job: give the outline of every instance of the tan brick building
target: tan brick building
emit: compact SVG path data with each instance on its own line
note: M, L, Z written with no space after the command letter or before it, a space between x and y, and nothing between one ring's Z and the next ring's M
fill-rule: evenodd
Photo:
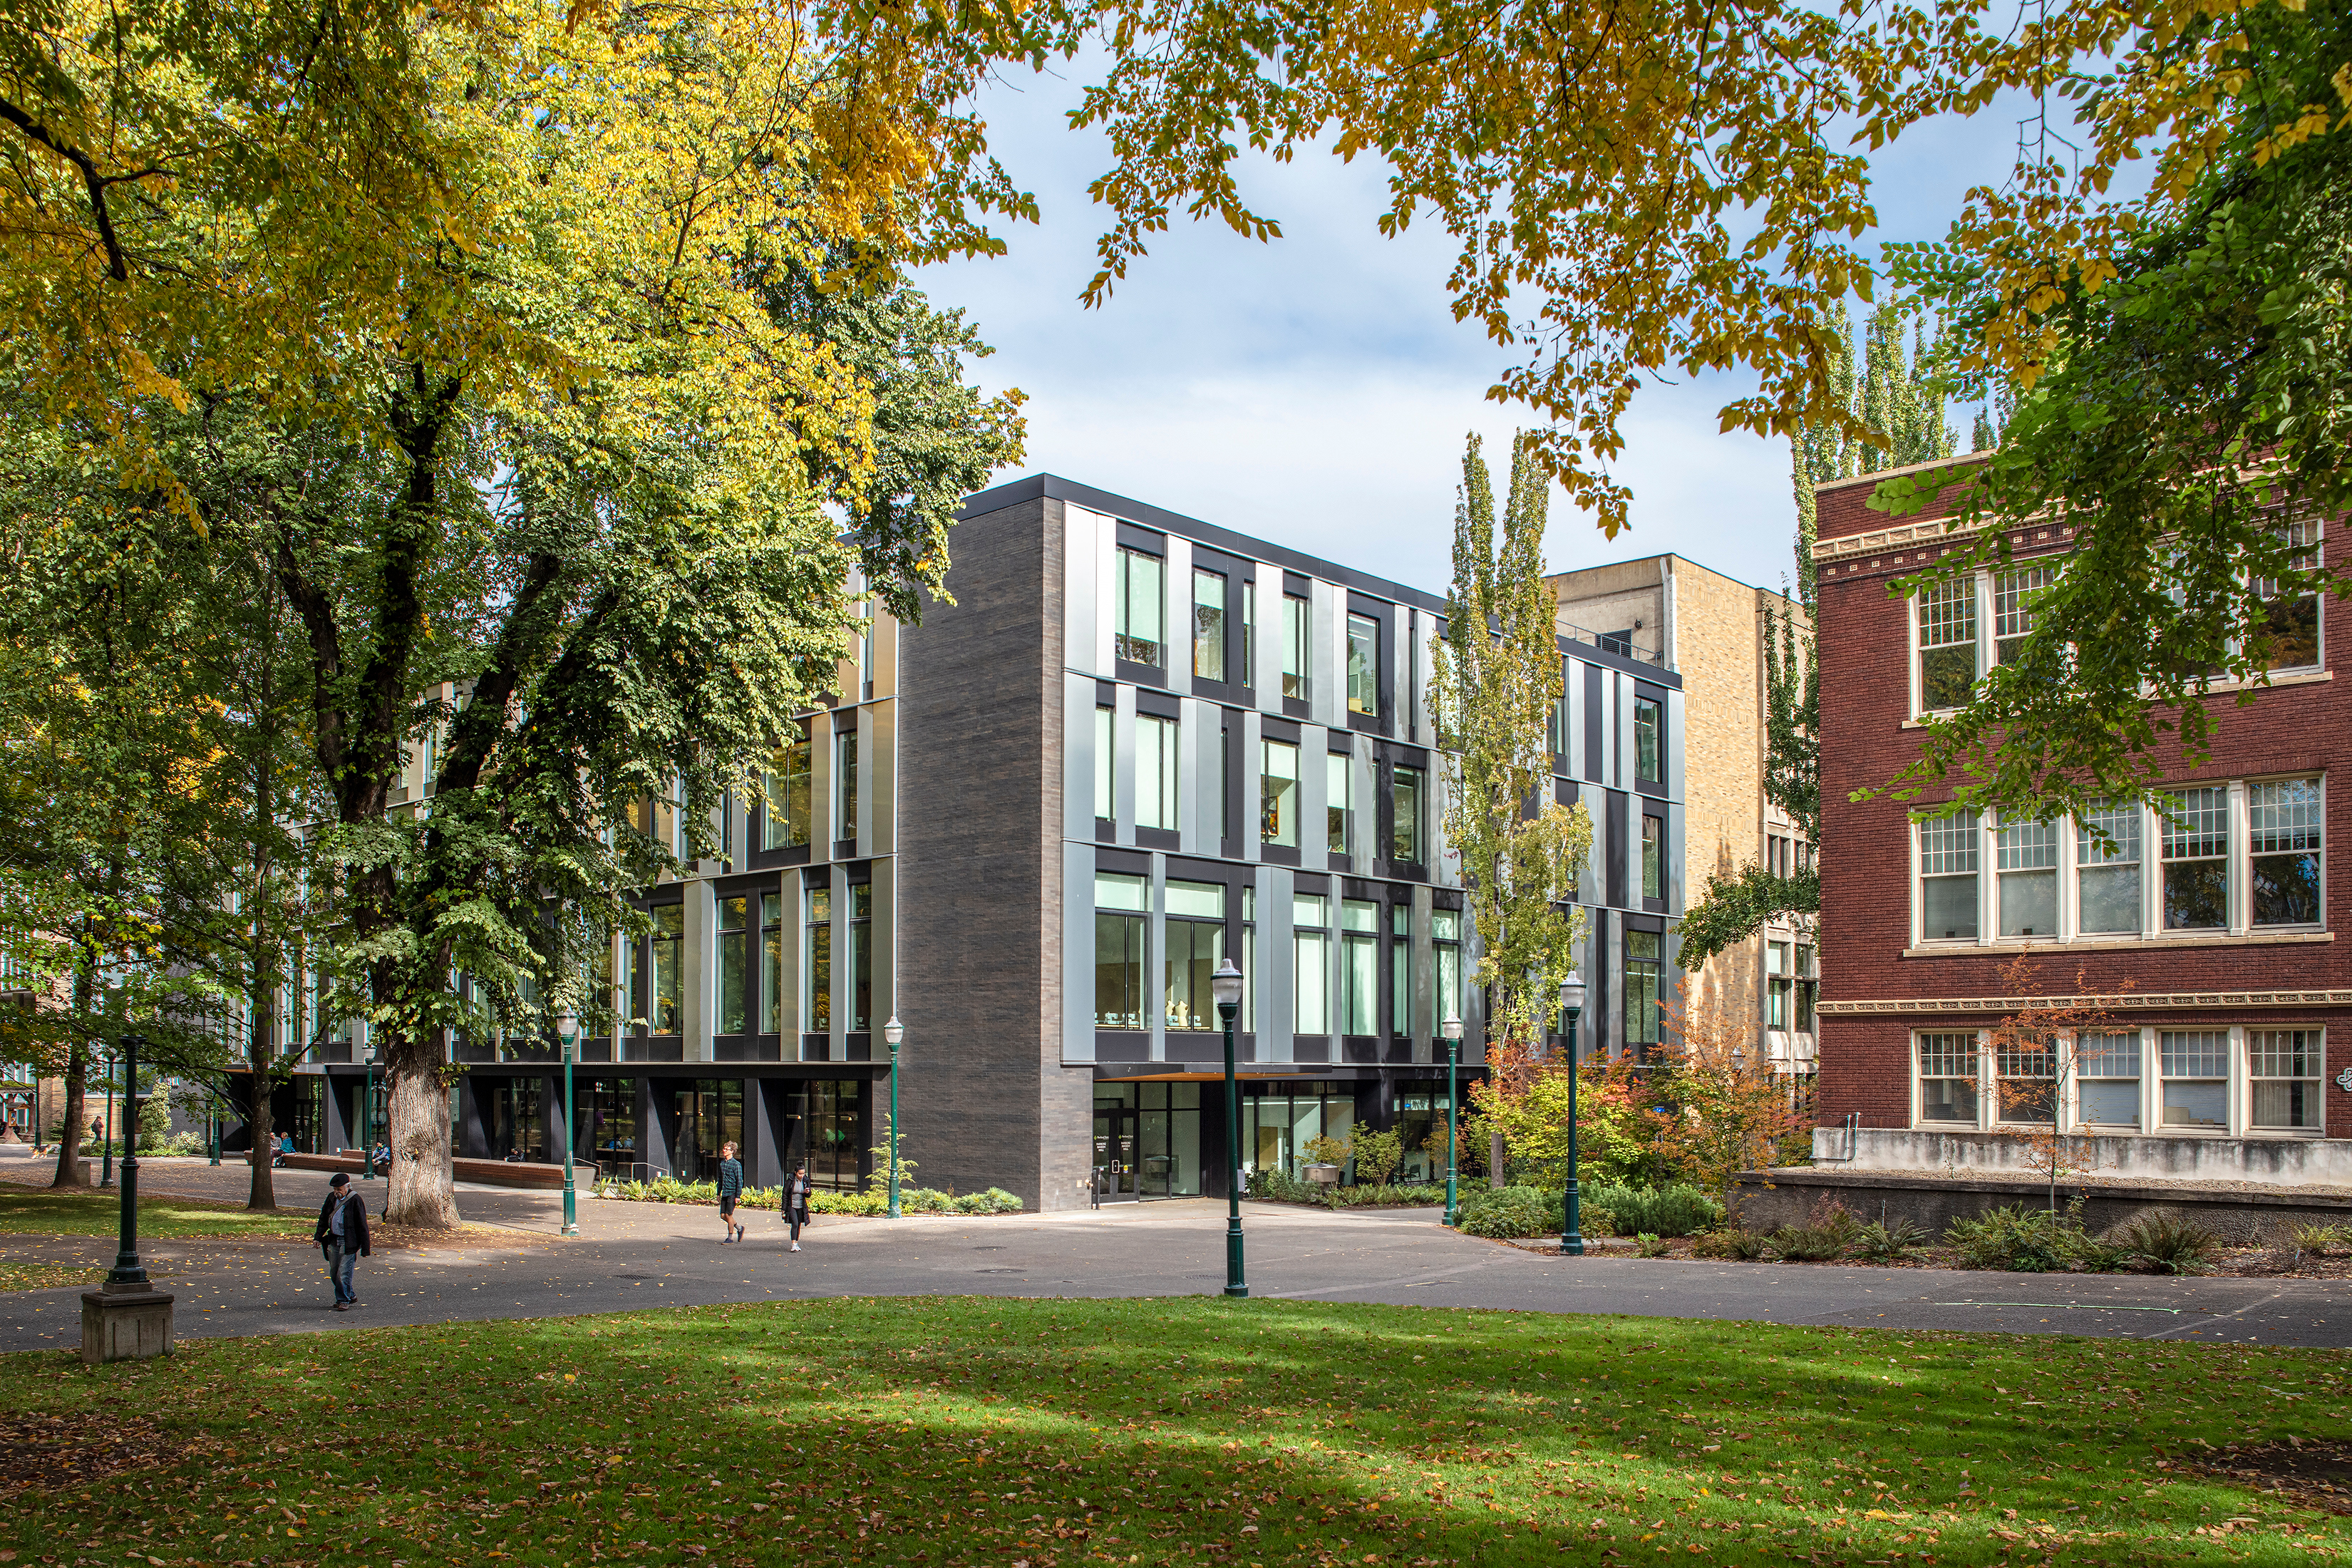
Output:
M1697 897L1710 876L1758 861L1785 871L1807 861L1812 850L1784 814L1765 798L1768 604L1804 623L1793 602L1670 553L1560 574L1546 579L1559 604L1558 626L1561 637L1613 649L1681 675L1684 803L1676 853L1686 899ZM1690 979L1687 1003L1748 1022L1758 1043L1783 1070L1810 1075L1816 1057L1812 1004L1818 984L1812 931L1781 919L1754 939L1715 956Z

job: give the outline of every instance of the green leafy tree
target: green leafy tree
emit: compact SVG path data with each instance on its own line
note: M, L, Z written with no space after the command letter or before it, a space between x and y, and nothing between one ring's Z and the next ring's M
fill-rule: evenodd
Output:
M1481 951L1474 974L1486 997L1485 1032L1489 1061L1499 1074L1538 1046L1585 924L1580 911L1561 902L1578 881L1592 841L1590 817L1581 803L1568 808L1554 798L1549 723L1561 690L1556 601L1543 580L1548 482L1526 434L1517 438L1499 539L1490 479L1476 436L1469 437L1457 506L1446 630L1433 644L1429 691L1444 782L1445 840L1458 858ZM1500 1176L1499 1153L1490 1166Z

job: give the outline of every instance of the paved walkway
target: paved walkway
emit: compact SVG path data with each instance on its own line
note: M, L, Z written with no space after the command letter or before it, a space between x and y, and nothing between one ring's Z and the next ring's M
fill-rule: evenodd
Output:
M384 1324L582 1314L664 1305L907 1294L1125 1297L1214 1294L1223 1287L1223 1205L1198 1200L998 1218L818 1219L794 1255L774 1214L752 1210L747 1243L722 1246L715 1209L582 1200L580 1238L560 1238L558 1194L461 1187L458 1206L468 1220L505 1227L512 1238L381 1253L359 1265L360 1310L336 1315L315 1247L247 1240L158 1243L142 1248L152 1276L176 1294L183 1336L294 1332ZM1244 1204L1250 1284L1255 1297L1874 1327L2048 1332L2352 1348L2352 1284L2325 1281L2065 1276L1546 1256L1450 1233L1431 1211L1353 1215ZM78 1291L0 1292L0 1351L78 1343ZM246 1172L195 1161L142 1162L142 1192L243 1198ZM110 1240L0 1237L0 1257L103 1265L113 1257ZM278 1171L280 1205L316 1211L326 1174ZM11 1150L5 1173L29 1174Z

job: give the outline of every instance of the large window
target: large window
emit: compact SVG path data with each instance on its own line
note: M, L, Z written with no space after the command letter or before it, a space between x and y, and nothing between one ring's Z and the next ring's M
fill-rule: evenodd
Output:
M1294 898L1293 1029L1298 1035L1320 1036L1329 1033L1329 944L1328 900L1321 895L1299 894Z
M1216 1015L1210 980L1224 957L1225 889L1222 885L1170 880L1166 885L1164 980L1164 1024L1169 1030L1211 1031L1223 1027Z
M1766 945L1766 968L1768 982L1766 1003L1766 1025L1769 1029L1785 1030L1790 1029L1794 1001L1791 943L1769 940Z
M1139 1029L1146 1028L1144 979L1148 879L1140 875L1097 872L1095 903L1096 1025L1097 1028Z
M1115 712L1111 707L1095 708L1093 772L1094 786L1094 815L1097 819L1109 820L1115 817L1114 767L1115 753L1114 727Z
M751 900L746 896L718 900L718 955L719 1005L714 1026L715 1033L738 1036L748 1031L750 1017L749 989L753 977L751 958L751 933L749 926Z
M1342 901L1341 957L1341 1033L1366 1037L1378 1033L1378 904L1350 900Z
M1161 667L1164 638L1164 566L1160 557L1123 547L1118 551L1115 573L1116 657L1122 661L1156 668Z
M849 886L849 942L848 1031L862 1032L871 1030L873 950L871 921L872 888L867 882Z
M1284 698L1306 701L1309 690L1311 606L1307 598L1286 595L1281 689Z
M1962 812L1921 823L1919 832L1923 931L1927 940L1975 940L1979 932L1979 879L1980 857L1977 814Z
M1923 1033L1916 1037L1922 1121L1960 1123L1972 1126L1978 1123L1978 1042L1973 1032Z
M1920 709L1929 711L1957 708L1967 702L1978 674L1976 591L1973 578L1932 586L1920 594L1916 602L1919 655Z
M1796 979L1796 1010L1794 1028L1799 1033L1811 1033L1815 1028L1819 985L1815 950L1811 945L1800 943L1795 946Z
M2121 805L2103 805L2076 818L2077 860L2079 870L2079 929L2084 933L2137 933L2142 926L2141 879L2143 812L2137 803Z
M1376 718L1379 713L1379 623L1370 617L1351 614L1348 617L1348 660L1347 685L1349 711Z
M2162 822L2163 866L2163 928L2167 930L2219 930L2228 925L2228 821L2227 791L2218 786L2179 791L2165 804Z
M1397 904L1391 909L1391 1033L1399 1038L1412 1034L1412 959L1410 937L1411 909L1406 905Z
M2005 824L1998 829L1996 848L2000 935L2014 937L2054 937L2058 931L2057 900L2058 829L2056 824L2028 822Z
M1398 862L1419 865L1425 858L1423 785L1423 770L1399 766L1392 771L1392 838L1391 858Z
M839 840L854 840L859 836L857 823L859 794L858 760L858 737L855 729L838 731L835 738L835 809L834 835Z
M681 1031L684 927L682 904L665 904L650 910L653 925L650 945L652 988L650 1020L652 1034L675 1035Z
M1995 657L2000 663L2010 663L2021 653L2024 641L2033 626L2033 601L2055 575L2048 567L2027 567L1994 575L1993 584Z
M803 1148L813 1186L852 1192L860 1184L864 1154L871 1143L866 1121L866 1085L860 1080L816 1080L809 1084Z
M803 1020L805 1032L829 1036L834 1023L833 998L832 894L828 886L814 884L805 888Z
M1139 715L1137 722L1137 826L1143 827L1172 831L1178 827L1179 724L1176 720L1150 715Z
M1644 899L1662 900L1664 896L1664 824L1663 818L1645 814L1642 819L1642 891Z
M2253 926L2317 924L2321 919L2322 792L2316 778L2249 784L2251 921Z
M1643 783L1662 784L1664 779L1663 738L1663 705L1655 700L1637 697L1634 703L1636 778Z
M1220 682L1226 680L1225 604L1227 578L1222 574L1198 570L1193 573L1192 616L1193 675L1198 679Z
M1268 740L1262 741L1260 822L1262 842L1279 847L1297 847L1299 841L1297 816L1298 802L1298 747L1293 743Z
M804 725L777 751L762 780L763 803L761 846L765 850L797 847L809 843L812 814L811 747Z
M1460 910L1436 910L1432 914L1432 930L1435 978L1434 1012L1436 1023L1463 1017L1464 1000L1461 937L1462 917Z
M1327 836L1328 852L1344 856L1351 851L1353 812L1352 791L1352 758L1349 754L1334 752L1327 756Z
M2253 1129L2266 1131L2319 1131L2324 1128L2323 1103L2324 1033L2318 1030L2258 1029L2248 1031L2248 1067L2251 1090L2250 1124Z
M2092 1125L2137 1129L2141 1125L2142 1056L2140 1034L2135 1030L2119 1032L2084 1032L2076 1037L2074 1053L2077 1084L2077 1116L2082 1122Z
M1656 1044L1660 1037L1661 939L1656 932L1628 931L1623 935L1623 970L1622 980L1624 1042L1628 1047Z
M2159 1032L2161 1072L2161 1124L2166 1131L2225 1131L2227 1126L2229 1035L2225 1030Z
M2272 670L2300 669L2320 664L2320 623L2317 596L2304 584L2283 579L2263 577L2254 580L2254 593L2263 604L2263 616L2256 663ZM2313 572L2319 566L2318 523L2298 522L2285 525L2284 541L2296 551L2289 564L2296 572Z
M761 894L762 918L764 1018L763 1032L777 1036L783 1032L783 973L785 901L783 895L772 892Z
M1996 1103L1997 1120L2007 1124L2053 1125L2056 1118L2059 1058L2054 1042L2023 1040L2000 1044L1993 1052L2000 1087Z

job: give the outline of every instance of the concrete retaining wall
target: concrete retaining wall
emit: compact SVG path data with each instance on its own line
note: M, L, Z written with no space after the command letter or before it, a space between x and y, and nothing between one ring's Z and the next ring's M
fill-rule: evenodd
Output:
M1736 1179L1734 1198L1739 1221L1748 1228L1764 1230L1805 1223L1819 1202L1833 1194L1864 1221L1906 1218L1940 1237L1950 1221L2019 1204L2040 1207L2051 1200L2048 1183L2016 1177L1949 1175L1802 1167L1743 1173ZM2352 1191L2286 1186L2231 1188L2081 1181L2059 1183L2055 1197L2062 1209L2079 1194L2084 1200L2083 1221L2095 1234L2152 1211L2168 1210L2188 1215L2233 1245L2253 1245L2281 1238L2295 1226L2309 1224L2352 1224Z
M2074 1162L2102 1181L2147 1180L2243 1183L2296 1186L2338 1186L2352 1192L2352 1140L2137 1136L2087 1136L2067 1140ZM2032 1174L2031 1148L2020 1138L1995 1133L1832 1126L1815 1129L1813 1155L1816 1163L1848 1170L1945 1175L1971 1174L2011 1176Z

